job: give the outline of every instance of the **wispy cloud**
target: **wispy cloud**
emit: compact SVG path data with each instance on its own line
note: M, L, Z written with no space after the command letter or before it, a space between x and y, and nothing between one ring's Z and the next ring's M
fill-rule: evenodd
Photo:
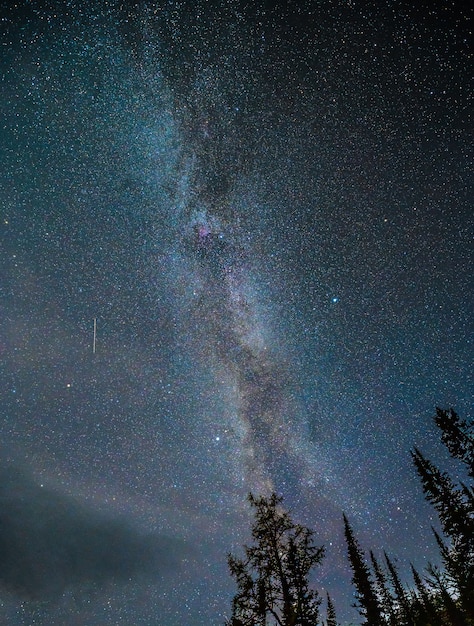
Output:
M0 467L0 586L16 595L33 599L53 598L59 596L67 587L86 583L101 584L109 581L126 580L134 576L146 574L158 576L177 567L180 560L187 551L183 543L160 535L147 535L134 528L130 522L105 515L87 507L74 499L37 484L31 476L16 467Z

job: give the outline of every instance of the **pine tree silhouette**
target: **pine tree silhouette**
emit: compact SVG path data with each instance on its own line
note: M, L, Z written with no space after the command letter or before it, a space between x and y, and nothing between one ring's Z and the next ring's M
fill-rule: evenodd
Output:
M314 533L309 529L293 522L288 512L281 508L282 499L275 494L268 497L255 497L250 493L248 499L255 512L255 520L252 530L253 546L244 546L245 558L241 559L232 555L228 555L228 563L231 575L235 578L239 590L233 599L232 614L227 626L266 626L272 624L283 626L318 626L320 599L318 593L309 587L309 576L313 568L322 562L325 548L314 546Z
M327 615L326 626L338 626L335 607L333 602L328 592L326 598L327 602L326 615Z
M416 624L422 626L428 626L432 624L442 624L440 612L437 605L437 598L428 589L415 567L411 563L411 569L413 578L415 585L416 592L412 597L412 608L416 616Z
M398 608L398 624L402 624L408 626L415 626L409 599L404 587L400 579L397 569L385 552L384 555L392 585L394 590Z
M390 626L398 626L397 617L397 613L394 606L394 599L389 590L389 584L385 573L374 555L373 551L370 551L370 558L375 580L375 588L379 601L379 605L384 617L386 624Z
M343 516L345 532L349 560L353 573L352 581L356 590L357 607L361 616L365 618L364 624L368 626L380 626L384 622L372 580L370 570L365 561L364 555L361 549L347 518L345 514Z
M446 573L450 580L450 585L445 586L447 590L454 584L465 615L474 620L474 511L472 493L472 489L465 486L458 490L446 472L441 472L432 462L425 458L416 447L412 453L414 463L421 480L426 499L434 506L438 514L444 534L450 539L449 545L445 543L435 530L435 537L439 547ZM440 589L441 594L446 597L445 591Z
M448 410L444 410L437 407L434 419L435 423L442 430L442 441L446 446L453 457L462 461L467 465L470 477L474 479L474 422L468 423L460 418L452 408Z

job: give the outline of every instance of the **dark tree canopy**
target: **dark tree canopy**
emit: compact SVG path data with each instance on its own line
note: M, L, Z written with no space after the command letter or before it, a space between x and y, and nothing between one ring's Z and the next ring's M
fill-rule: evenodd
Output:
M327 592L327 606L326 613L327 617L326 624L325 626L338 626L335 607L333 602L329 594Z
M445 570L439 571L431 566L430 573L431 585L437 589L451 618L454 623L472 623L474 619L474 496L472 486L456 485L447 473L442 471L415 448L412 454L415 467L421 480L426 499L433 505L438 514L446 541L435 531L435 536ZM443 431L443 440L453 457L465 461L474 458L474 439L467 433L467 425L460 421L454 411L443 411L437 409L436 422ZM454 590L456 601L452 600L450 590ZM462 436L457 437L462 430L466 431Z
M282 499L275 494L268 497L254 497L251 493L248 498L254 510L255 520L252 529L253 545L244 547L245 558L241 559L232 555L228 556L229 569L237 584L238 590L233 600L232 614L231 619L227 622L228 626L317 626L319 622L319 608L321 600L317 592L310 587L309 577L314 567L322 562L325 548L314 546L313 531L293 522L288 512L281 508Z
M470 477L474 479L474 422L469 424L465 421L460 419L456 412L452 409L446 410L436 408L435 422L442 432L442 441L446 446L453 457L462 461L467 465Z
M364 626L474 626L474 485L454 480L414 447L412 457L426 499L438 513L442 533L432 528L438 546L441 565L429 564L422 574L411 565L414 586L410 588L400 578L395 562L384 551L380 562L372 551L367 559L347 518L343 515L345 536L357 607ZM244 547L245 558L228 557L229 568L237 583L238 591L233 600L232 616L226 626L337 626L334 604L327 593L326 620L320 620L319 611L321 600L309 584L310 571L323 559L324 549L314 545L312 531L293 522L289 514L282 509L282 499L275 495L256 498L250 493L249 501L254 510L255 520L252 530L253 545ZM437 410L434 420L442 432L442 440L453 458L467 465L469 477L474 477L474 424L462 421L453 410Z
M365 561L364 555L355 536L352 528L345 514L343 518L349 561L353 572L352 581L356 590L357 608L366 621L362 622L368 626L379 626L382 621L382 615L369 568Z

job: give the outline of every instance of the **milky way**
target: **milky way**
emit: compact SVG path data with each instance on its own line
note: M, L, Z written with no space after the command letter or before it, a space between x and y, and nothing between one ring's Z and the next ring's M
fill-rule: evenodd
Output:
M297 441L298 425L295 421L295 401L291 402L292 394L290 378L285 356L275 350L268 320L260 312L258 293L252 282L258 287L258 273L249 248L240 243L238 229L231 224L225 225L207 211L200 211L192 216L186 249L194 264L190 277L193 296L188 321L196 331L194 339L196 348L203 362L202 366L211 368L214 374L216 391L226 389L226 402L234 413L234 421L224 425L222 437L233 437L233 448L240 451L237 467L248 486L258 492L268 493L275 489L276 464L285 464L284 458L290 455L295 463L303 460L303 452Z
M472 217L468 14L459 9L358 2L245 3L137 2L132 9L119 2L18 3L5 11L0 139L1 249L0 387L2 396L0 468L4 477L4 511L10 536L25 532L25 544L0 536L11 547L1 584L0 621L10 624L150 624L198 626L223 624L235 589L227 571L226 554L250 540L246 493L281 493L297 521L313 527L328 556L316 576L320 591L333 595L342 624L355 619L342 535L342 510L349 516L364 546L398 557L402 576L413 562L420 570L436 553L429 514L409 460L414 444L451 470L431 421L435 405L452 406L466 419L472 410ZM123 558L99 561L81 557L97 548L97 533L111 550L123 543ZM47 572L58 558L63 577ZM19 572L10 564L25 563Z

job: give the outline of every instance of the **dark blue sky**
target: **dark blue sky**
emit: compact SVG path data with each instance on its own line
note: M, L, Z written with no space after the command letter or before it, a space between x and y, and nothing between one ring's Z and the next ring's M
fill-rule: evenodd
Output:
M431 420L435 406L454 407L463 418L472 418L472 155L471 12L435 4L343 2L246 3L230 2L90 3L2 3L2 84L0 146L2 325L0 340L2 411L0 457L13 532L25 532L24 577L1 580L6 590L0 614L9 624L115 624L218 625L228 614L234 588L226 569L226 554L249 540L250 518L245 499L247 491L282 494L296 519L314 528L329 552L317 578L318 589L332 593L342 621L352 619L350 578L342 543L342 510L346 512L365 547L393 554L404 573L411 560L420 568L437 553L429 529L433 519L410 463L409 450L415 445L454 473ZM99 567L87 560L75 571L64 562L97 549L91 528L101 529L107 519L123 539L124 559ZM142 554L149 545L159 564L152 568ZM52 559L60 565L62 585L50 573ZM94 317L97 321L97 351L92 351ZM105 532L103 549L117 547ZM46 602L24 603L25 594ZM53 541L58 528L65 540Z

